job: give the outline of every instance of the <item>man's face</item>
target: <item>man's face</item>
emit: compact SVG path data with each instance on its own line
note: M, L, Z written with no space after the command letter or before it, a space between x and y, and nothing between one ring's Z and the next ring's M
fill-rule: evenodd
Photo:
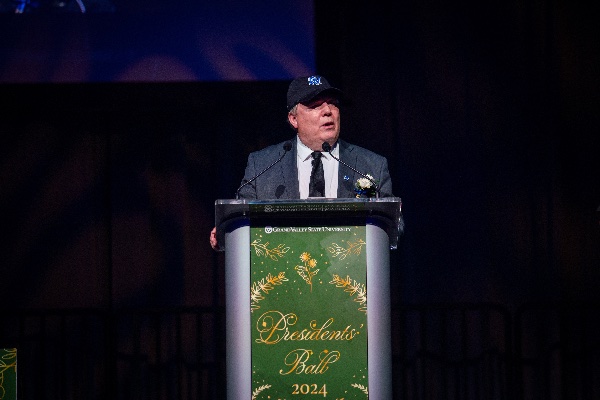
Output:
M340 117L339 102L336 97L329 95L321 95L305 103L298 103L295 114L289 113L288 118L289 122L297 131L299 137L303 144L315 151L321 151L323 142L328 142L332 147L338 138L340 130Z

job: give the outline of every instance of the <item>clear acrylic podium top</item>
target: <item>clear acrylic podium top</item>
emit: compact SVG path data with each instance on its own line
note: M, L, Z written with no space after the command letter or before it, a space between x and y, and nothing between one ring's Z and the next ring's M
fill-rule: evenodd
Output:
M387 232L390 242L390 249L397 249L398 239L402 235L404 228L401 199L397 197L386 197L384 198L315 198L291 200L258 200L236 199L221 199L215 201L215 225L217 229L217 239L220 245L220 250L224 251L225 233L244 225L248 225L251 219L257 221L288 220L296 222L300 221L329 221L342 225L355 219L366 219L367 223L378 225Z

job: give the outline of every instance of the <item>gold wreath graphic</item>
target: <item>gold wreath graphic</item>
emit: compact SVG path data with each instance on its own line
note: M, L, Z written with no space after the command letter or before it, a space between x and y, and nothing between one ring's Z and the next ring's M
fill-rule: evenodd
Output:
M266 294L276 286L279 285L288 280L285 276L285 272L281 272L276 276L274 276L269 273L267 276L259 281L253 283L251 287L251 313L255 310L261 308L257 303L265 298L262 293Z
M368 389L367 387L360 384L359 384L354 383L350 385L360 390L368 396Z
M278 261L280 257L282 259L284 255L289 249L289 247L285 247L285 244L280 244L276 247L271 249L268 248L269 242L261 243L261 239L255 239L251 244L254 248L257 256L263 256L271 258L274 261Z
M353 279L351 279L349 275L345 279L336 274L333 274L333 280L328 283L336 285L339 288L344 288L344 292L347 292L351 296L357 295L354 301L360 304L358 310L367 313L367 293L365 284L360 283Z
M259 386L258 388L253 391L252 395L251 400L255 400L260 392L267 389L271 387L271 385L267 384L265 385Z
M332 254L333 257L339 257L340 260L343 260L350 254L360 255L362 248L366 243L363 239L357 239L357 242L346 242L348 246L347 248L342 247L336 243L332 243L332 245L327 248Z

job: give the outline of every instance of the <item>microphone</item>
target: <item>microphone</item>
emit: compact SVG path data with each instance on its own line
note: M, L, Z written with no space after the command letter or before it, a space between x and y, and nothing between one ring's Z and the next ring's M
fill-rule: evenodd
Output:
M344 162L340 159L334 156L331 151L332 150L331 145L327 142L323 142L322 147L323 151L328 152L331 157L361 176L371 182L375 189L376 194L376 198L379 198L380 193L380 189L373 179Z
M242 188L255 180L272 167L283 159L286 154L292 149L292 145L290 141L286 141L283 146L284 153L277 160L271 164L266 168L249 180L246 181L237 189L235 198L239 200L239 195L240 191Z

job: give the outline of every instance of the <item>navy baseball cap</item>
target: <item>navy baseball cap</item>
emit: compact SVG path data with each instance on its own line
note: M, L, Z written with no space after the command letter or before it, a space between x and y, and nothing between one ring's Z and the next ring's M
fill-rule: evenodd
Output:
M296 78L290 83L287 94L287 107L288 111L296 105L296 104L306 102L314 98L318 95L326 91L331 92L340 100L343 95L342 91L330 85L328 81L323 77L319 75L311 75L313 76L308 76Z

